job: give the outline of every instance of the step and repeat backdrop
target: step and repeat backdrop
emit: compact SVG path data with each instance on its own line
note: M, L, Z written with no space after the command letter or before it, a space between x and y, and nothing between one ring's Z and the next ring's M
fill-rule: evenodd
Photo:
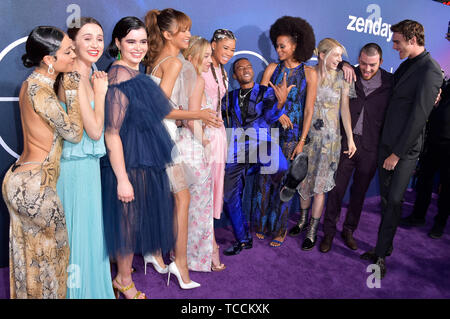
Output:
M113 27L118 20L125 16L136 16L142 19L147 11L154 8L161 9L171 7L184 12L192 19L191 33L210 39L215 29L224 28L232 30L237 37L235 58L246 56L253 64L258 82L267 64L277 60L277 55L270 41L269 29L276 19L284 15L298 16L307 20L314 29L317 44L322 38L329 37L337 39L346 47L348 54L347 60L356 65L359 50L365 43L376 42L382 47L384 59L382 67L393 73L401 62L396 51L392 50L392 34L390 26L404 19L413 19L423 24L425 28L425 47L440 64L448 77L450 70L450 42L445 39L449 23L450 7L432 0L338 0L246 0L158 0L129 0L125 1L113 0L42 0L38 1L20 0L1 0L0 6L0 182L9 167L20 155L23 147L18 100L18 94L22 83L31 71L22 65L21 57L25 50L26 37L36 25L53 25L66 30L68 25L78 16L93 16L103 25L105 36L105 46L110 42ZM0 198L0 267L6 266L8 261L8 237L9 217L4 202ZM95 66L102 71L112 62L110 58L103 56ZM372 195L376 194L376 179L371 188ZM237 82L230 81L231 88L237 88ZM225 67L229 73L233 60ZM314 64L317 58L313 57L308 63Z

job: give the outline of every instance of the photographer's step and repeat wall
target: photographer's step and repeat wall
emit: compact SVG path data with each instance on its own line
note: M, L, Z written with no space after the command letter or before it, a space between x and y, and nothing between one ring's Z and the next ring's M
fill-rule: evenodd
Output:
M276 19L284 15L298 16L307 20L314 28L317 44L322 38L329 37L337 39L346 47L349 56L344 59L356 64L360 47L369 42L377 42L383 50L383 68L393 73L401 62L397 52L392 49L392 33L389 26L405 19L411 19L420 22L425 28L425 47L440 64L448 77L450 70L450 42L445 39L450 15L450 7L436 1L428 0L317 0L313 1L307 0L172 0L157 1L151 0L129 0L125 1L113 0L42 0L38 1L20 0L1 0L0 6L0 182L9 167L20 155L23 147L18 100L18 96L21 85L31 71L23 66L21 58L25 51L26 37L36 25L53 25L65 30L78 16L92 16L103 25L105 36L105 47L109 44L113 27L118 20L125 16L136 16L142 19L147 11L154 8L161 9L171 7L184 12L192 19L191 33L210 39L215 29L224 27L231 30L237 35L236 57L247 57L253 64L258 82L267 64L277 60L277 55L270 41L269 29ZM9 216L5 204L1 198L0 203L0 267L8 266ZM95 66L102 71L112 62L110 58L103 56ZM238 88L237 83L230 78L230 88ZM233 59L226 66L229 75ZM308 63L314 64L317 58L313 57Z

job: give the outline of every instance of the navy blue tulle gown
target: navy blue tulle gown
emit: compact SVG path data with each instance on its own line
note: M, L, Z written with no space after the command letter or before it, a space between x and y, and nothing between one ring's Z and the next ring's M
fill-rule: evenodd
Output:
M109 154L101 159L101 173L104 228L108 251L110 256L114 257L118 255L155 253L160 250L163 254L170 251L174 247L175 237L173 206L173 199L165 166L172 162L171 156L174 145L162 121L165 116L172 110L167 99L162 91L148 76L130 68L116 64L111 67L108 73L109 86L105 104L105 134L119 134L122 143L125 165L129 180L133 187L135 200L129 203L123 203L118 199L117 190L117 180L110 163Z

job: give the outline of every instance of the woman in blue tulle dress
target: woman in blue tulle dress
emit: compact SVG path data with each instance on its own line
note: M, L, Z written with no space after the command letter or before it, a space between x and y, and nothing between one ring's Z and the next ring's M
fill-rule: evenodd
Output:
M175 241L174 231L173 200L166 169L167 165L172 162L171 153L174 145L162 121L172 110L166 97L157 85L147 76L139 72L139 65L148 50L146 26L137 17L125 17L116 24L108 51L111 56L119 58L111 67L108 73L109 86L105 104L105 139L108 155L102 158L101 167L105 235L110 256L117 260L118 273L113 282L115 291L124 294L125 298L143 299L147 296L135 288L131 275L131 268L134 254L144 254L160 252L167 253L173 248Z
M79 97L80 107L84 130L82 140L77 144L65 141L61 157L60 175L57 185L57 191L63 205L65 214L70 248L70 259L68 271L67 298L74 299L110 299L114 297L111 281L110 265L105 243L103 226L100 169L99 159L106 154L103 135L104 117L104 102L108 84L106 72L96 72L90 77L92 64L98 61L104 50L102 26L94 19L82 17L80 21L80 26L68 29L68 35L73 41L77 58L75 62L75 69L80 75ZM64 100L64 93L60 89L60 99ZM65 104L61 103L65 109Z

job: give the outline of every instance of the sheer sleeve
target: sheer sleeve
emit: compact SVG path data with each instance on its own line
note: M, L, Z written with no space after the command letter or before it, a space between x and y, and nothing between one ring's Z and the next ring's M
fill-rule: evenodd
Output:
M129 102L127 97L120 89L118 85L123 82L129 80L137 74L131 70L119 65L114 65L108 73L108 80L110 85L107 92L105 100L105 133L118 134L122 125L123 121L125 117Z
M41 116L45 122L53 128L62 137L72 143L77 143L81 140L83 133L83 128L78 99L77 90L70 90L66 91L67 103L67 114L60 104L56 95L52 88L42 86L36 83L28 83L28 94L34 111Z
M174 91L171 97L177 105L182 106L184 110L188 110L188 104L189 98L192 94L194 90L197 79L197 74L194 67L191 62L185 60L183 56L180 53L177 57L182 63L182 68L179 75L177 79L177 84L179 84L174 87Z
M110 87L107 92L105 104L105 133L114 134L118 134L122 125L127 110L128 104L128 98L122 92L118 87Z

